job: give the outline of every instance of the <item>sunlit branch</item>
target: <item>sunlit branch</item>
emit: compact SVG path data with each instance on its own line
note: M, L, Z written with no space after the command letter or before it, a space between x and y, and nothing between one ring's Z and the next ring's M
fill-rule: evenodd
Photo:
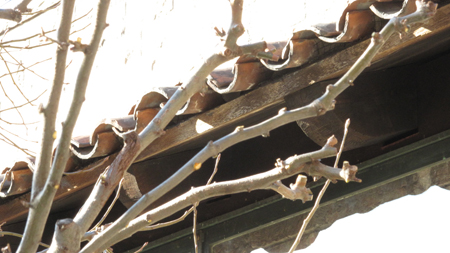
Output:
M31 17L27 19L22 21L16 25L12 27L6 29L1 32L0 31L0 36L4 35L5 33L13 30L29 22L43 14L50 10L54 9L60 5L60 1L58 1L58 2L52 5L44 10L38 12L34 15Z
M48 101L45 105L40 107L40 112L43 117L43 131L40 150L39 154L33 175L33 182L31 190L30 206L24 233L24 237L19 246L17 252L22 253L36 252L39 240L42 236L55 192L59 185L59 181L62 175L52 175L58 177L58 181L47 183L50 176L52 176L50 170L52 162L54 137L55 137L55 123L62 89L64 80L66 62L68 47L58 47L56 50L56 55L54 75L51 89ZM72 19L75 0L63 1L61 18L57 37L58 41L68 41ZM45 12L41 12L28 19L29 21ZM59 5L59 2L52 6L54 8ZM63 170L65 166L61 166L59 169ZM48 7L47 11L52 8Z
M12 43L25 41L39 36L42 33L37 33L33 35L20 39L11 40L3 42L0 43L1 46L3 47L7 46L4 44L8 44ZM87 13L76 19L72 21L72 24L87 16L93 9L90 9ZM53 30L45 31L46 34L48 34L56 31L56 29L51 29ZM83 29L77 30L80 31L86 28L81 28ZM70 33L72 34L76 32L78 32L77 31ZM16 48L23 48L21 47L13 47Z
M319 207L320 202L325 192L332 180L328 179L327 180L322 189L317 197L314 205L312 209L308 215L303 222L303 223L299 232L294 242L289 251L289 253L291 253L296 249L300 242L303 235L306 230L306 228L316 211ZM342 139L340 148L336 156L334 167L337 167L340 159L340 157L344 149L345 141L348 133L348 129L350 124L350 119L347 119L344 129L344 134L343 139Z
M20 11L22 13L29 12L29 9L27 8L28 4L33 0L23 0L22 2L17 5L14 9Z

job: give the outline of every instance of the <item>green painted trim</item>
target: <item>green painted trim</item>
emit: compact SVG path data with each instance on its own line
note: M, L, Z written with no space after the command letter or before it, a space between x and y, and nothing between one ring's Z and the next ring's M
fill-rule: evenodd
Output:
M341 199L350 197L354 195L410 175L433 164L440 163L450 157L450 129L441 133L359 164L359 170L358 177L363 178L363 183L359 184L354 183L346 184L342 183L331 186L323 201L323 206L335 203ZM209 252L213 246L254 231L302 214L310 210L313 203L309 202L305 204L284 199L279 196L275 196L199 224L197 229L203 233L203 252ZM188 228L177 232L169 236L157 240L147 245L143 252L194 252L192 240L192 229ZM316 195L324 181L311 185L312 192ZM130 253L138 249L126 251Z

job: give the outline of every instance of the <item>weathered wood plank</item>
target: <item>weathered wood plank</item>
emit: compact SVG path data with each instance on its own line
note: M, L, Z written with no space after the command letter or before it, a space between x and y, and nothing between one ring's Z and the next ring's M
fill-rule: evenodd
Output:
M167 130L165 135L159 138L142 152L136 161L141 161L148 158L177 152L182 149L198 147L204 145L207 141L216 139L222 135L228 133L236 126L263 119L262 115L268 116L276 110L284 105L284 97L314 83L338 77L345 73L368 46L371 40L366 40L320 61L298 70L275 79L263 82L258 89L209 111L193 117ZM394 55L400 50L404 49L442 33L448 32L450 27L450 4L439 9L436 15L426 24L416 24L411 27L411 32L401 38L395 35L388 39L385 45L372 63L383 64L383 60ZM211 128L203 132L198 131L201 125Z

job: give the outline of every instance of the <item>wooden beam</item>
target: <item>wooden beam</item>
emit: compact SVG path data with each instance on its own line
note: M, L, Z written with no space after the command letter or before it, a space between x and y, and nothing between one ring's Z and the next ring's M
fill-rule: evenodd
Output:
M171 154L188 149L203 146L210 140L214 140L232 131L236 126L246 124L253 124L275 114L276 110L284 106L284 97L294 92L304 88L314 83L338 77L345 73L369 45L370 40L365 40L318 62L272 80L261 83L259 88L207 112L195 116L167 130L165 135L155 141L143 151L136 161L141 161L153 157ZM409 34L403 34L402 38L395 35L390 37L379 53L374 59L373 64L383 65L383 60L393 56L399 51L444 33L450 33L450 4L439 9L434 17L425 24L416 24L411 27Z

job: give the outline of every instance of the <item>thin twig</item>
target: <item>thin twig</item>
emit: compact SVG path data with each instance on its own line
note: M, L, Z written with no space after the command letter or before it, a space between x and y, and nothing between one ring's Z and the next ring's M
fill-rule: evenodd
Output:
M9 143L7 142L4 142L9 144L14 147L20 150L29 156L34 157L36 156L34 155L33 155L27 152L27 151L32 152L32 151L22 148L11 140L4 135L5 134L0 133L0 135L4 137L7 141L9 141Z
M196 202L193 206L193 237L195 249L195 253L198 253L198 246L197 229L197 209L196 207L198 206L199 202Z
M28 125L35 124L39 123L39 121L26 123L25 122L21 123L10 122L3 119L1 117L0 120L1 121L7 124L12 125Z
M144 248L145 247L148 245L148 242L146 242L140 247L142 248L140 248L136 251L133 253L137 253L141 252Z
M25 141L34 143L38 143L37 141L29 140L22 137L4 128L0 126L0 130L1 129L6 132L16 137Z
M23 235L18 233L5 231L0 231L0 235L5 235L12 236L16 237L23 238ZM40 242L39 241L39 245L44 247L49 248L50 246L50 245Z
M1 82L0 81L0 85L2 89L4 94L12 104L15 109L18 113L19 114L22 121L23 125L25 125L25 122L22 115L18 109L14 102L7 94ZM3 121L7 123L6 121L2 120ZM25 127L27 128L26 125ZM0 55L1 57L1 53ZM8 124L10 124L9 122Z
M141 231L152 230L160 228L169 226L182 221L194 210L194 206L193 206L185 212L182 216L176 219L171 221L148 226L141 230ZM206 185L209 185L212 181L214 177L218 170L218 165L221 157L221 153L220 152L217 156L214 169ZM198 203L195 204L198 205Z
M44 41L49 41L56 44L61 47L63 47L63 43L64 43L66 42L61 42L51 38L51 37L46 36L46 35L42 27L41 28L41 32L40 36L42 40L42 37Z
M27 70L31 72L37 76L43 79L44 80L49 80L39 75L33 71L34 70L29 69L22 64L22 63L17 60L4 48L3 50L5 50L5 51L12 59L16 61L18 65ZM51 59L50 57L49 59Z
M1 110L0 109L0 113L3 112L14 109L22 107L26 105L31 104L30 102L33 102L40 98L47 90L43 90L45 91L43 92L35 98L33 99L29 102L27 102L23 104L13 107L8 108Z
M35 63L29 66L24 69L18 69L17 71L11 72L11 74L15 74L21 72L22 72L36 65L52 59L53 58L49 58L44 60L43 60ZM20 68L20 65L13 62L6 61L10 64L18 65ZM4 74L0 76L0 78L2 78L10 74L8 73L9 74Z
M9 44L11 43L25 41L41 35L41 33L36 33L38 34L32 35L30 36L25 38L13 40L6 41L1 43L0 44L3 47L5 47L5 44ZM87 16L93 9L90 9L87 13L72 21L72 24ZM51 33L56 31L56 29L51 29L53 30L45 31L45 34ZM80 31L84 29L91 24L88 24L87 26L77 31L70 33L71 35L76 32ZM15 47L18 48L22 48L20 47Z
M11 78L13 83L19 91L24 98L31 104L31 102L29 100L21 90L15 81L11 72L7 63L3 57L1 53L0 54L0 58L3 60L6 67ZM18 61L7 52L5 48L4 50L20 65L21 65Z
M198 246L197 227L197 207L199 204L199 202L195 202L191 209L193 210L193 237L195 249L195 253L198 253ZM206 185L209 185L212 181L214 177L218 170L218 165L221 157L221 153L220 152L217 156L214 169L213 172L208 180Z
M168 222L158 223L159 224L152 225L145 227L139 231L146 231L153 230L165 227L170 226L177 223L182 221L194 210L194 206L191 207L191 208L186 211L185 212L183 215L176 219Z
M221 153L220 152L217 156L214 169L212 174L207 182L207 185L209 185L212 181L214 177L218 170L218 165L221 157Z
M91 221L92 217L95 217L112 192L122 176L140 153L156 139L162 135L166 127L176 114L179 109L196 93L204 89L204 81L211 72L220 65L238 56L251 53L257 51L264 51L267 46L263 43L256 43L243 47L239 47L236 43L237 39L244 33L244 29L241 20L243 4L241 0L230 1L232 12L232 22L227 39L220 51L211 54L197 70L194 75L177 90L162 109L158 113L148 125L139 133L132 131L126 134L131 137L130 144L122 148L115 160L121 159L121 161L114 161L111 165L106 179L107 185L95 185L89 199L98 201L96 203L86 202L81 209L75 218L83 223L83 228ZM176 184L164 185L162 184L152 190L152 196L143 197L120 218L109 227L99 236L95 238L84 247L81 252L88 252L93 251L93 248L103 244L102 242L95 243L94 240L106 241L108 236L102 237L108 233L115 234L129 222L163 194L173 188ZM175 173L169 179L178 182L184 179L187 173ZM189 167L190 174L195 167ZM156 190L157 194L153 194Z
M33 16L25 20L24 20L16 25L12 27L6 29L1 32L0 31L0 36L5 34L5 33L13 30L23 25L24 24L29 22L41 15L47 12L48 11L53 9L59 6L60 5L60 1L58 1L58 2L39 12L38 12Z
M156 223L159 218L169 213L155 215L156 209L146 215L133 218L195 171L201 168L201 164L210 157L215 155L233 144L264 134L277 127L292 121L322 115L334 108L336 97L346 89L368 65L383 43L379 43L374 47L369 47L352 68L334 85L330 85L324 95L308 105L288 112L284 110L277 116L249 128L239 127L233 133L222 138L215 142L211 142L201 151L169 178L146 194L109 227L94 238L80 252L94 252L106 247L122 237L128 236L143 227L149 225L149 219ZM97 201L98 205L103 205L112 192L124 173L142 149L146 147L162 134L164 129L180 107L198 90L200 84L197 80L204 80L205 74L209 74L211 69L216 68L216 62L221 64L231 57L239 56L244 48L236 45L234 40L244 32L243 26L241 22L242 1L232 1L232 13L238 13L232 17L232 21L221 57L214 55L207 59L198 71L193 75L189 81L179 88L155 117L139 134L138 141L132 140L133 148L122 149L116 159L128 159L120 162L113 161L105 181L109 184L95 185L92 193L89 199ZM76 219L88 223L92 217L96 215L101 207L94 207L93 201L86 201L79 213L77 214ZM407 16L401 17L399 21L407 19L406 25L412 22L422 21L430 17L435 10L419 11ZM375 34L373 40L388 39L390 31L386 31L385 27L379 34ZM130 154L124 155L129 150L138 152ZM386 27L392 30L392 22ZM136 227L130 228L132 222ZM235 38L229 38L230 34ZM133 131L128 133L132 136Z
M93 9L91 8L87 13L77 18L72 21L72 24L75 23L75 22L80 20L88 15Z
M91 23L88 24L84 27L78 30L76 30L70 33L70 35L72 35L85 29L91 25Z
M8 48L19 49L18 51L25 49L32 49L45 46L51 45L54 43L52 42L48 42L50 43L41 44L33 46L28 46L30 45L22 47L16 46L11 46L7 45L1 47L3 48ZM14 52L16 52L15 50Z
M124 178L123 177L119 184L117 188L116 194L112 202L103 216L99 221L90 231L94 230L99 227L101 226L101 225L104 221L112 209L114 205L119 198L120 194L120 189L121 189Z
M228 181L221 182L194 188L187 192L154 209L139 216L133 220L124 228L117 233L106 238L106 242L96 248L103 249L128 237L140 230L140 229L167 217L172 214L197 202L214 197L251 191L259 189L271 189L271 185L275 182L292 176L293 175L310 171L322 171L326 170L330 173L339 174L340 169L327 166L319 163L310 162L328 157L335 156L337 152L333 145L337 142L335 138L331 136L325 146L320 150L300 155L296 155L288 158L282 162L284 166L281 169L278 165L274 168L268 171L242 178ZM96 236L91 242L100 237ZM339 180L345 180L342 176Z
M331 181L329 178L325 183L322 189L318 195L318 196L312 209L306 218L303 222L303 224L295 240L288 253L292 253L296 249L299 244L308 224L312 218L319 206L321 200L323 196ZM344 145L348 131L348 128L350 124L350 119L347 119L345 125L344 134L340 148L338 153L337 153L334 165L335 169L338 166L339 160L344 148Z
M38 34L31 35L31 36L19 39L12 40L6 41L1 43L0 45L3 47L8 46L4 44L8 44L12 43L25 41L41 35L41 33L36 33ZM46 34L51 33L56 31L56 29L53 29L45 32Z

